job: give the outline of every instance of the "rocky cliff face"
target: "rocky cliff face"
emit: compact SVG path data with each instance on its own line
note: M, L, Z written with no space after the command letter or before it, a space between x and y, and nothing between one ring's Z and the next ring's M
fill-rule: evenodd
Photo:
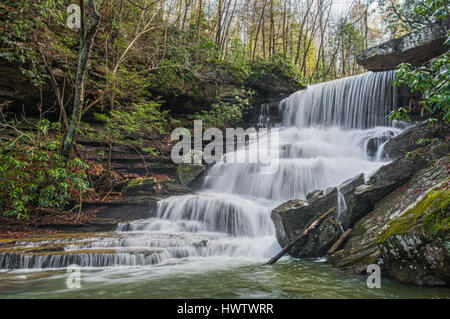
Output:
M0 107L4 107L3 112L8 114L8 112L19 114L26 109L28 115L39 115L39 110L37 105L41 103L41 98L44 105L51 104L53 96L49 86L42 86L42 97L39 87L34 86L22 73L17 66L13 65L0 57Z
M449 199L449 183L448 168L449 158L447 157L438 162L435 167L431 166L419 171L404 185L398 188L376 204L373 210L355 224L352 235L343 249L328 257L328 262L350 274L357 274L364 273L369 264L377 263L381 265L384 272L390 276L404 282L424 285L448 284L449 262L449 251L448 247L450 234L449 221L450 214L448 205Z
M400 63L408 63L419 66L429 60L446 52L449 49L444 44L447 34L447 32L450 28L450 18L447 19L441 23L426 27L417 32L408 34L396 39L391 40L374 47L365 50L356 57L357 63L371 71L383 71L395 69Z

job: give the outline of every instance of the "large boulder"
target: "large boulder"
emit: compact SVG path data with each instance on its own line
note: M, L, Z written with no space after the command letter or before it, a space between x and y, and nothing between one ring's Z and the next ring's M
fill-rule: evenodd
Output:
M338 197L342 196L347 199L349 199L355 188L364 183L364 177L362 173L342 183L339 187L329 188L325 190L319 190L312 192L307 195L306 201L298 199L288 201L275 208L272 212L271 216L276 228L276 236L280 245L284 247L293 239L313 222L332 207L338 207ZM342 233L342 228L336 220L339 216L339 212L336 212L335 216L327 219L321 223L321 225L311 232L305 240L296 243L288 254L295 257L316 257L323 256Z
M374 47L369 48L365 50L356 57L357 63L372 71L383 71L395 69L400 63L409 63L418 66L429 60L446 52L448 48L444 43L446 39L450 23L450 17L444 21L430 26L425 27L420 30L386 42Z
M184 156L176 171L178 179L183 186L192 185L197 178L203 174L207 167L202 163L202 152L198 151L191 150L188 154Z
M305 239L298 242L292 247L290 251L290 255L299 258L315 258L325 256L328 251L331 247L339 238L342 234L342 228L339 224L334 217L329 217L322 222L318 227L309 233Z
M437 187L428 193L410 209L388 223L377 237L377 243L382 255L385 268L389 276L404 282L420 285L443 285L450 284L450 187L447 180L442 187Z
M279 243L282 247L286 246L289 242L297 236L299 232L306 228L309 221L316 213L311 209L311 205L306 201L298 199L294 199L284 203L274 209L271 214L271 217L274 223L276 231L276 237Z
M388 194L406 182L416 172L418 167L414 160L410 159L402 159L393 162L381 167L369 180L367 183L360 185L355 188L353 193L347 201L347 211L341 217L342 224L345 229L350 228L361 218L372 211L376 203Z
M410 152L423 146L419 143L419 139L431 138L436 136L436 131L434 127L425 123L420 124L416 125L409 128L397 136L391 139L385 144L384 148L384 152L387 157L392 160L400 157L403 154L401 153Z
M364 274L369 264L378 263L382 268L382 272L402 281L411 283L428 285L448 283L449 230L448 201L449 195L448 186L449 180L447 167L449 163L449 156L438 161L435 165L424 168L418 171L404 184L398 187L376 203L374 208L354 225L352 233L343 249L336 252L328 257L328 262L350 274Z

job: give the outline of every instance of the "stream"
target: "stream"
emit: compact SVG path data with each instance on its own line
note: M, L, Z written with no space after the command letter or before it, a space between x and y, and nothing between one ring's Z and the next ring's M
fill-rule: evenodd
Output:
M236 154L230 153L209 169L203 186L198 193L167 198L159 202L151 218L120 225L113 234L100 237L63 241L64 251L73 254L45 254L13 260L6 257L0 264L0 298L255 298L441 298L450 296L449 288L424 288L409 286L384 278L381 289L367 289L365 276L348 276L326 264L323 259L311 260L295 260L286 256L273 266L262 265L281 249L275 237L275 230L270 214L273 208L290 199L303 198L312 191L336 186L360 173L365 173L366 180L383 165L389 162L383 155L383 142L405 130L403 123L389 123L385 116L396 104L397 93L392 85L394 72L369 73L310 86L305 90L297 92L279 103L283 121L268 147L273 160L277 160L277 170L270 174L260 174L254 167L260 164L231 163L227 160ZM70 264L81 265L81 289L67 289L65 282L68 275L63 268ZM378 141L376 154L368 155L367 150L370 139ZM251 144L235 152L255 152ZM267 122L268 109L264 107L260 116ZM21 265L18 270L6 271L13 263ZM341 199L337 198L338 207L347 207ZM340 209L335 217L339 218L344 211Z

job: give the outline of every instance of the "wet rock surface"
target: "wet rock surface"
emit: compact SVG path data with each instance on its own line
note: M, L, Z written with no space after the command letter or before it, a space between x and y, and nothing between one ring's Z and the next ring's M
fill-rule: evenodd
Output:
M429 125L426 123L422 123L411 127L397 136L389 140L384 147L384 152L387 157L392 160L399 158L404 153L413 151L424 146L419 144L419 139L423 139L436 137L438 135L434 127Z
M450 190L447 179L446 184L436 187L427 193L412 207L391 221L387 225L377 237L377 243L382 254L386 271L392 277L404 282L420 285L444 285L450 283L450 251L449 247L450 241Z
M360 274L365 272L368 265L374 263L381 264L383 273L401 281L421 285L432 285L448 283L448 248L449 244L448 205L448 185L449 181L448 170L449 157L441 159L436 165L419 170L407 183L399 187L378 202L370 213L362 218L354 225L352 234L343 249L328 257L328 262L348 273L355 274ZM426 198L432 193L440 188L441 196L435 196L436 202L432 203Z
M371 71L383 71L395 69L400 63L409 63L418 66L431 59L442 54L448 50L444 43L446 38L447 32L450 28L450 17L444 21L424 28L420 30L386 42L374 47L365 50L356 57L357 63Z
M178 179L183 186L192 185L196 180L199 177L205 172L206 166L202 162L202 152L196 152L191 150L183 159L179 165L176 171Z
M298 199L289 201L279 206L273 210L271 216L276 228L276 236L279 243L283 248L285 246L313 222L332 207L338 207L338 196L339 191L343 197L348 199L356 187L364 183L364 177L362 173L342 183L339 188L332 188L322 191L315 191L308 194L306 201ZM322 222L319 226L309 234L307 239L299 242L291 249L290 255L294 257L315 257L324 256L327 251L342 234L342 228L333 216Z
M402 159L393 162L381 167L369 180L368 182L355 188L353 194L349 198L347 202L348 208L346 212L341 218L344 229L351 228L360 219L367 214L372 211L376 203L388 194L403 184L414 174L417 169L417 165L413 160L407 159Z
M323 221L320 225L309 234L308 233L308 238L303 241L298 242L291 248L290 255L300 258L305 257L312 258L316 258L320 257L325 256L327 252L331 247L339 238L342 234L342 228L339 224L333 217L329 217Z

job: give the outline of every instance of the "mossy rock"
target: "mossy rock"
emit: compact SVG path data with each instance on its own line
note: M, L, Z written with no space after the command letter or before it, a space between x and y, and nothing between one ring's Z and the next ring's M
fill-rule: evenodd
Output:
M127 182L127 184L124 188L124 193L129 194L139 194L151 192L154 192L154 188L157 184L157 182L155 178L141 178L132 180Z
M328 262L350 274L364 274L368 265L377 262L381 267L382 273L401 281L421 285L436 285L445 283L447 279L441 275L450 272L449 265L450 245L448 205L450 196L448 186L449 182L447 170L448 160L444 159L441 163L436 163L418 171L404 184L400 186L375 204L374 208L366 215L354 224L352 232L343 249L328 257ZM350 210L352 203L348 204Z
M182 163L178 166L177 171L177 176L179 180L182 185L186 186L192 183L199 175L203 173L206 169L204 165L188 164Z
M446 181L442 186L433 189L425 195L411 208L388 223L387 227L381 231L377 238L377 243L382 253L386 268L390 276L403 282L421 285L448 285L450 281L450 190Z
M436 234L440 231L445 231L450 230L450 216L449 212L450 196L450 189L436 189L431 191L413 207L398 217L391 221L388 225L377 237L377 243L380 244L384 242L389 236L414 231L421 232L425 237L430 237Z
M207 168L202 164L201 158L202 160L202 152L194 151L191 150L183 159L179 165L176 172L177 173L177 177L181 184L185 186L192 184Z

